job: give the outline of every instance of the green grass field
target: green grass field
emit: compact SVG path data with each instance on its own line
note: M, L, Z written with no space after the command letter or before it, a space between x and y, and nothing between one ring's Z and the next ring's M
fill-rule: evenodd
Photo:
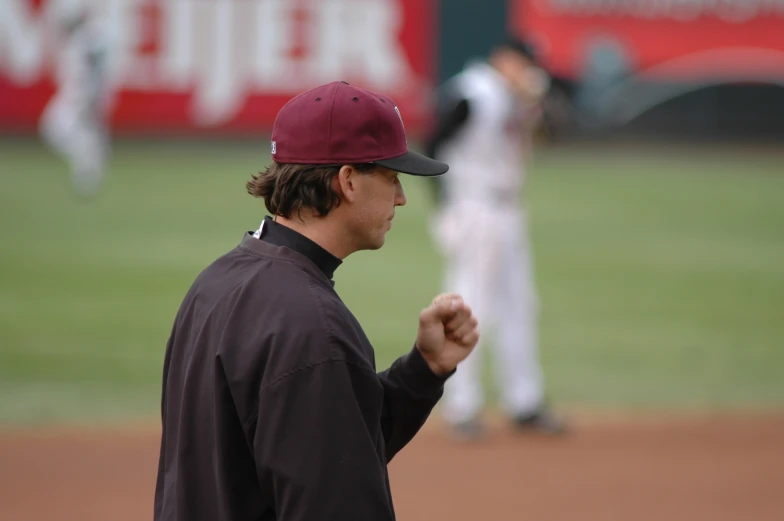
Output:
M579 408L712 408L745 406L784 407L784 154L727 149L646 148L604 149L592 151L577 148L544 150L534 159L527 193L542 310L541 351L549 397L556 403ZM108 179L99 197L86 203L72 196L63 163L35 141L5 140L0 143L0 400L0 423L117 419L157 415L162 358L171 323L181 299L196 274L213 259L238 243L244 231L255 228L265 212L263 204L244 193L244 182L269 160L266 143L117 142ZM337 290L365 326L383 368L413 345L418 312L440 289L440 261L427 233L429 202L422 179L403 178L410 204L398 211L394 229L382 251L356 253L337 271Z

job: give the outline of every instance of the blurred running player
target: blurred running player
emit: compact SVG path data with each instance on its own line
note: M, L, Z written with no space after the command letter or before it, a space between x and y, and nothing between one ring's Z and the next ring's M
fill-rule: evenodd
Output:
M63 4L56 12L56 65L55 76L57 90L45 108L40 121L41 134L44 141L68 161L72 185L77 194L84 197L94 195L100 186L109 152L108 110L110 102L110 87L108 79L107 60L108 44L99 22L85 2L74 1Z

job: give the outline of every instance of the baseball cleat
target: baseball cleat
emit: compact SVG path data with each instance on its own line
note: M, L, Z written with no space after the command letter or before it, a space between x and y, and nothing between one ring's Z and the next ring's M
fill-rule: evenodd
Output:
M515 430L522 432L532 432L547 435L561 435L566 434L568 430L564 420L558 415L546 409L540 409L530 414L515 416L512 420Z

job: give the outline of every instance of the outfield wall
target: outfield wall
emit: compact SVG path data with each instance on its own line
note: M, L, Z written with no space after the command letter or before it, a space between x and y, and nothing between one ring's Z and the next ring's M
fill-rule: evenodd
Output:
M113 103L112 126L116 134L206 134L251 135L268 133L277 112L288 98L312 86L339 79L387 93L398 102L408 131L415 140L428 129L434 87L459 71L468 60L485 56L507 29L528 36L541 48L543 62L556 79L552 98L563 102L548 121L580 135L600 134L608 129L620 128L651 135L678 132L706 136L728 134L784 137L784 0L181 0L83 0L94 4L105 17L113 55L109 72L117 93ZM57 45L53 30L57 11L74 0L1 0L0 5L0 132L35 133L41 112L53 92L54 58Z
M104 16L113 54L110 67L112 82L117 88L112 121L115 131L131 133L254 133L268 130L278 110L287 99L303 90L330 81L343 80L388 94L397 101L408 128L419 129L425 116L434 77L434 54L435 0L104 0L92 2ZM69 0L1 0L0 5L0 129L32 132L53 89L54 23L58 9Z

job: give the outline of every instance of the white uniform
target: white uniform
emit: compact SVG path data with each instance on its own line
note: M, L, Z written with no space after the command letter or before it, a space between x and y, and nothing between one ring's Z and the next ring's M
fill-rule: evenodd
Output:
M76 189L83 194L93 193L101 179L108 150L108 137L105 126L105 120L110 101L106 69L102 62L107 51L107 43L97 22L90 21L80 26L63 41L57 51L55 75L57 90L43 112L40 123L42 136L46 142L67 159L71 168L71 177Z
M446 85L451 92L468 101L469 115L457 132L439 147L438 159L448 163L451 169L442 179L445 202L435 216L433 232L446 260L445 290L462 294L477 316L482 340L446 385L442 408L446 420L453 424L473 420L479 415L484 403L481 379L482 358L492 329L498 331L493 344L496 377L504 411L511 416L523 416L538 409L543 399L543 381L538 358L537 333L537 296L534 283L532 259L528 238L526 214L520 202L525 172L524 165L532 124L536 121L538 108L521 106L504 79L489 63L481 62L469 66Z

